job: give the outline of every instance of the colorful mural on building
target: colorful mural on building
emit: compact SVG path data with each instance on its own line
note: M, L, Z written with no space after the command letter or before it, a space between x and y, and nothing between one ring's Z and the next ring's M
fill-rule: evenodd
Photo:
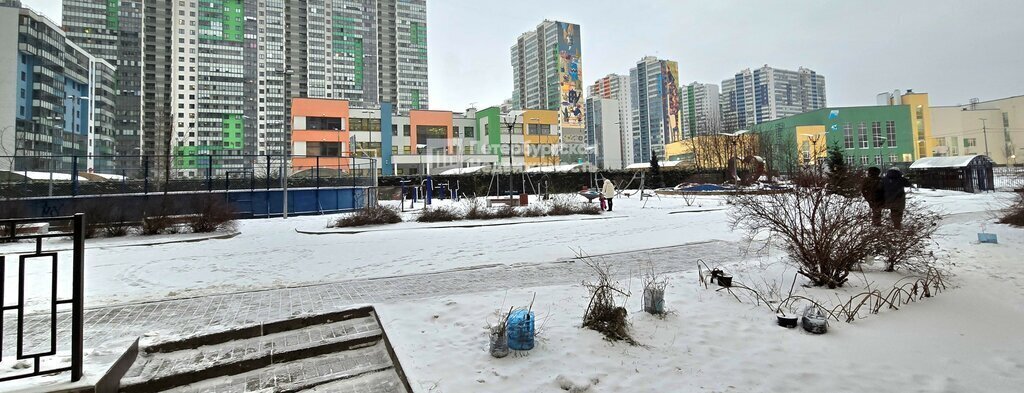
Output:
M559 110L559 122L564 127L577 127L581 128L585 126L584 118L582 78L581 71L581 57L579 25L559 22L558 49L558 73L560 81L560 94L561 102Z
M683 139L683 126L681 100L681 92L679 88L679 84L678 63L671 61L664 61L662 64L662 85L664 101L665 115L664 139L666 144L676 142Z

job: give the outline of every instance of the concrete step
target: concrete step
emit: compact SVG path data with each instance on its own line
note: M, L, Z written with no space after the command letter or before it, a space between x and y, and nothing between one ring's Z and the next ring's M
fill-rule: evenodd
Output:
M166 390L170 393L238 393L261 392L289 393L302 391L337 392L407 392L395 371L383 341L370 346L314 357L279 363L244 373L203 381ZM334 390L333 386L349 390Z
M365 307L336 313L287 320L168 342L157 343L144 347L136 361L121 380L120 391L128 393L165 391L242 392L252 391L271 392L297 391L322 384L360 377L366 373L389 371L396 376L400 374L392 362L393 354L372 308ZM405 391L402 379L396 378L386 380Z

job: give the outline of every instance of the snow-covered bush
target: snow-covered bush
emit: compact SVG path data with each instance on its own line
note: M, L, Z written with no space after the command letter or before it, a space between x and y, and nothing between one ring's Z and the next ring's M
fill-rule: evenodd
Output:
M443 206L425 208L417 219L417 222L445 222L461 220L465 217L460 212L452 208Z
M732 228L745 230L751 238L761 235L768 235L780 245L799 269L799 273L809 278L814 285L832 288L843 285L847 280L851 268L867 256L879 232L871 225L868 205L858 198L849 198L830 193L825 189L798 187L789 193L761 195L739 195L731 198L731 202L735 207L730 213Z
M519 217L542 217L547 215L547 209L541 204L532 204L528 206L523 208L519 212Z
M466 213L464 218L470 220L500 219L516 217L517 213L514 207L505 205L495 209L489 208L482 203L476 198L472 198L468 200Z
M547 213L550 216L560 216L580 214L596 215L601 213L600 207L596 204L579 201L577 196L557 196L551 199Z
M336 221L333 226L336 227L350 227L372 225L377 225L398 223L402 221L401 217L397 209L393 207L376 204L367 207L352 214L344 216Z

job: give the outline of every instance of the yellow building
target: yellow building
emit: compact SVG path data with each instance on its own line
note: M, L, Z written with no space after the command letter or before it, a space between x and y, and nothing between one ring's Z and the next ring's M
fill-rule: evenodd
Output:
M911 110L911 123L914 131L915 145L915 156L918 158L928 157L935 148L935 142L932 136L932 117L927 93L914 93L909 91L901 96L901 104L910 106Z
M525 110L522 115L524 138L524 159L525 167L546 166L558 165L560 161L558 150L559 142L558 123L558 111L552 110Z
M929 97L927 93L916 93L909 89L906 93L902 94L897 98L894 94L882 93L880 96L887 99L889 105L906 105L910 107L910 123L913 129L914 147L914 157L919 158L927 157L932 155L936 146L936 142L932 136L932 119L931 110L929 104Z

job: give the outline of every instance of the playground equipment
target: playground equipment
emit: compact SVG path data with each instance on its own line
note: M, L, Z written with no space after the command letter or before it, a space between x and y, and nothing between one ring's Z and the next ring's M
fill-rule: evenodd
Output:
M585 190L587 191L582 191L578 192L579 195L585 197L588 201L588 202L592 203L594 199L598 198L601 194L597 191L591 190Z

